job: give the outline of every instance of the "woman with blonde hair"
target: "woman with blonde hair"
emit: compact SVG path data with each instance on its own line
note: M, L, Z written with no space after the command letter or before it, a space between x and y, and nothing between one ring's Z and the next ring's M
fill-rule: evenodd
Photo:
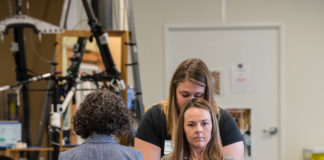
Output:
M171 137L175 141L174 151L164 156L162 160L220 160L224 160L224 155L222 149L221 139L220 139L218 123L217 116L215 108L210 103L205 100L201 98L194 98L184 107L180 113L179 118L177 125L176 133Z
M242 136L234 120L227 112L217 105L214 99L213 86L209 70L206 65L201 59L193 58L189 58L180 63L176 69L170 82L169 95L168 99L151 107L145 114L137 129L135 141L135 148L141 151L145 160L158 160L165 154L167 154L172 151L171 136L175 131L181 109L193 98L202 98L209 102L214 108L216 114L218 115L219 119L218 123L222 142L222 147L223 151L238 160L243 160L244 156L244 148Z

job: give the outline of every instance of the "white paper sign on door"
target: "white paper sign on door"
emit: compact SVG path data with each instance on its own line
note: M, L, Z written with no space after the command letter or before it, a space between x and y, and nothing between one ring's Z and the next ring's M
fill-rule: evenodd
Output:
M251 76L250 69L251 67L247 65L240 64L231 66L231 78L232 92L235 93L243 93L249 91L251 91Z

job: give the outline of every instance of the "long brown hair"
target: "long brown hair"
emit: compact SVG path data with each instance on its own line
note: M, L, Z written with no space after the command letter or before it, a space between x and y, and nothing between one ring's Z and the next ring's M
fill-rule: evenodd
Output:
M203 159L207 160L224 160L224 155L222 151L222 145L219 130L217 116L216 107L211 104L207 101L201 98L195 98L188 102L188 103L182 110L180 113L175 136L172 137L175 138L175 142L174 151L173 149L171 160L180 160L184 159L184 156L189 156L190 154L190 145L187 140L185 131L184 130L184 115L187 110L194 107L206 110L210 113L212 125L211 137L204 151Z
M213 88L210 72L207 66L201 59L195 58L189 58L180 63L176 69L172 77L170 84L169 91L169 98L161 103L163 107L163 111L166 116L166 124L168 133L172 135L176 127L176 125L179 115L180 111L178 109L177 105L176 90L179 84L187 80L191 82L200 86L205 87L204 99L206 100L214 106L215 106L217 115L219 113L219 109L214 99Z

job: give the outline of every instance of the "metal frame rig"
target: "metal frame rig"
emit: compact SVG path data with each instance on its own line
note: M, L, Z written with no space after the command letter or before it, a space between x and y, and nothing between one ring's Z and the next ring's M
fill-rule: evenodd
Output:
M87 38L85 37L80 37L74 49L74 56L72 59L72 63L68 70L68 75L60 77L53 72L34 77L27 74L27 70L24 41L23 38L24 37L23 28L32 28L35 33L40 35L45 34L64 33L64 29L22 14L21 6L17 6L17 14L0 22L0 36L3 40L3 35L7 34L10 28L13 28L14 32L15 42L12 51L14 55L16 64L16 77L17 83L13 85L8 85L0 87L0 91L16 88L21 89L23 96L24 116L23 125L23 137L22 141L27 143L28 146L31 145L29 121L29 107L28 84L35 81L46 79L52 82L45 91L50 90L49 94L51 101L52 111L50 128L51 144L53 148L52 156L52 160L57 160L59 153L60 143L59 141L61 126L56 123L55 119L59 113L59 115L63 113L63 116L73 96L76 89L76 85L79 80L99 82L97 81L111 82L110 86L115 86L109 89L115 89L116 94L121 94L120 91L126 89L124 82L120 78L120 73L116 68L108 46L108 34L103 32L101 25L99 24L88 3L87 0L82 0L82 2L88 17L88 23L91 29L92 35L96 40L105 68L104 72L94 75L81 76L78 74L80 65L85 47ZM61 108L57 106L62 95L64 98ZM62 94L58 89L63 88L65 92ZM48 113L41 112L45 115L48 115ZM58 83L58 82L63 82L63 85ZM21 3L17 3L17 5L21 5ZM48 111L48 108L44 110L44 111ZM54 56L53 61L56 60Z

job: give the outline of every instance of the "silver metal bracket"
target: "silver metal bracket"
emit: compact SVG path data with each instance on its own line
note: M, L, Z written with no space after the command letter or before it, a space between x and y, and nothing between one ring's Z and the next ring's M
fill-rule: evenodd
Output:
M9 28L19 26L29 27L33 29L35 33L46 34L64 33L64 29L62 28L46 22L36 19L26 15L15 15L2 21L0 21L0 35L7 34L9 30Z

